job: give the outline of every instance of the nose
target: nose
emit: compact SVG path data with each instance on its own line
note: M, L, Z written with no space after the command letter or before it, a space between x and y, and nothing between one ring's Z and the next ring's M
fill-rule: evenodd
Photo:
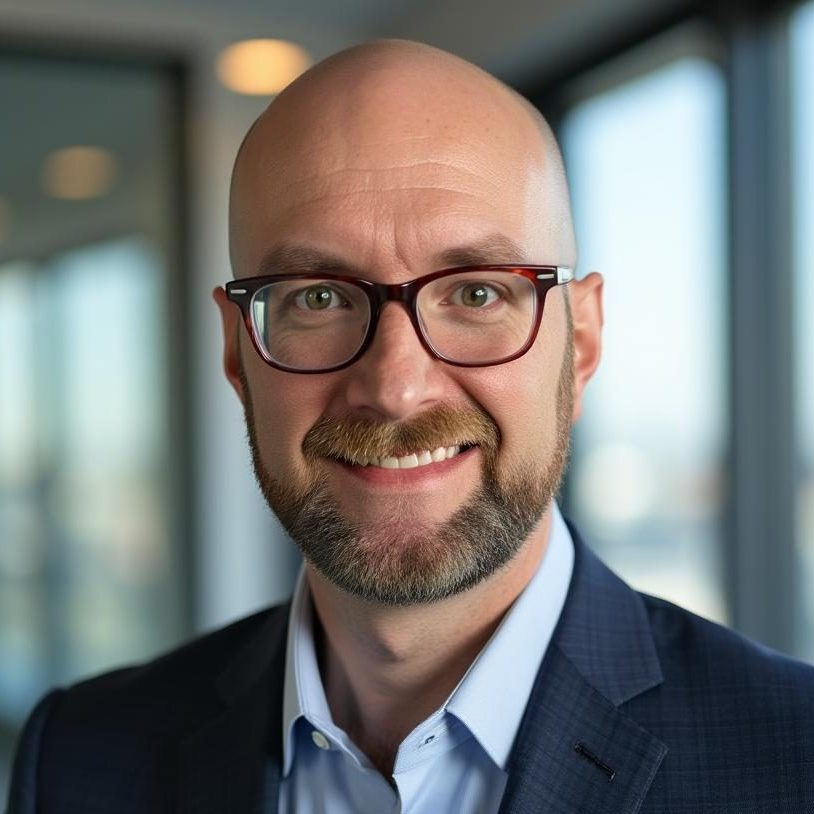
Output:
M383 306L373 340L363 356L347 369L346 398L349 406L355 411L367 413L384 421L397 421L404 420L441 399L442 372L438 369L443 363L433 358L423 346L403 305L396 302L388 302Z

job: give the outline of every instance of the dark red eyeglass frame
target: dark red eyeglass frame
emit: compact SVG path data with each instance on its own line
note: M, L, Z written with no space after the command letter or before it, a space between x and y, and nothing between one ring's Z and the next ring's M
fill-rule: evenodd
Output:
M547 293L556 286L566 284L574 279L573 268L553 265L512 265L492 264L457 267L440 270L403 283L392 284L378 283L352 276L312 273L269 275L246 278L227 282L225 288L228 299L240 308L246 329L258 354L271 366L282 371L305 374L334 372L348 367L362 356L373 340L382 308L389 301L400 302L405 306L417 335L422 345L430 355L450 365L469 368L494 366L512 361L524 355L533 344L538 334ZM462 273L483 271L508 271L525 277L534 284L537 295L537 307L533 326L526 343L516 353L501 359L484 363L458 362L448 359L433 347L421 328L417 307L418 292L427 284L445 276ZM304 370L283 365L269 358L257 336L251 312L251 303L257 291L272 282L310 279L341 282L356 285L366 294L370 305L370 321L364 338L357 352L347 360L331 367L312 370Z

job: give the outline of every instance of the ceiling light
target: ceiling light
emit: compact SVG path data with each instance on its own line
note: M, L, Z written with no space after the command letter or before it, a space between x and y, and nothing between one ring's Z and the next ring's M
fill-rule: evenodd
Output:
M51 196L62 199L76 200L100 197L108 192L113 183L116 173L116 162L114 156L108 151L97 147L83 146L72 146L57 150L48 155L43 163L42 178L44 190Z
M279 93L310 66L312 61L308 53L300 46L288 41L269 39L254 39L236 43L224 49L218 57L216 69L219 79L229 89L235 92L248 95L271 95Z

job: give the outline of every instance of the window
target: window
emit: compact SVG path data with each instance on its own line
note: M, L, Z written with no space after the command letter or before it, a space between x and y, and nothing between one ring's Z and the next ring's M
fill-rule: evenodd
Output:
M4 800L9 757L16 730L39 696L49 687L152 655L178 641L188 630L181 507L184 443L178 428L173 360L184 312L169 312L179 290L176 144L173 111L176 78L153 68L0 55L0 107L15 111L0 128L0 150L15 158L0 167L0 643L0 800Z
M627 580L639 589L668 598L718 621L728 619L721 574L727 392L725 222L725 83L719 67L709 59L685 51L652 64L647 52L627 57L625 63L600 69L604 86L596 90L588 76L560 131L571 183L580 256L580 275L597 268L605 277L605 325L603 359L595 379L588 385L583 416L576 426L569 497L572 515L591 545ZM607 80L618 72L625 76L608 87Z

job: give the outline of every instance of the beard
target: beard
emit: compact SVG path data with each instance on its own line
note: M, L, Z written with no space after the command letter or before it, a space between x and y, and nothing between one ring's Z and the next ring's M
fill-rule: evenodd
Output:
M248 437L256 479L268 504L310 564L339 589L366 601L393 606L405 606L439 601L470 589L510 563L541 519L559 489L569 456L574 376L574 353L570 316L568 312L566 347L556 392L556 423L553 449L546 461L526 460L502 471L497 462L501 436L494 420L482 410L439 405L404 423L391 424L356 418L322 419L307 432L302 447L310 472L307 483L299 485L272 476L262 461L247 378L241 369ZM451 445L478 446L483 456L481 483L467 500L443 523L422 522L413 506L391 512L386 519L366 523L349 521L330 492L318 462L326 457L348 463L377 456L396 456Z

